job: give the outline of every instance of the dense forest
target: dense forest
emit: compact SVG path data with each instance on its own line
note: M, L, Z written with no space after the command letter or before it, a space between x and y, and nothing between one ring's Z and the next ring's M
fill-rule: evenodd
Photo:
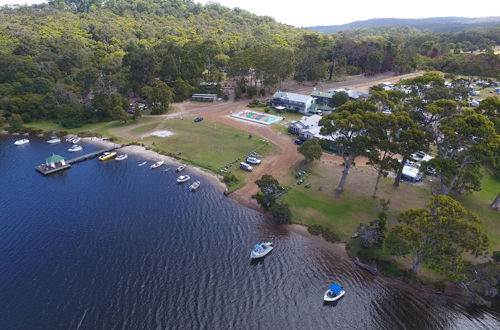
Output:
M235 97L263 95L275 88L285 79L292 78L301 81L316 81L344 75L361 74L371 75L387 71L400 73L412 71L418 68L439 70L453 73L498 78L500 70L500 59L492 50L500 43L500 26L453 34L435 34L406 30L378 30L327 35L276 23L272 18L254 15L238 8L230 9L217 4L201 5L188 0L52 0L46 4L16 7L4 7L0 9L0 122L10 122L12 126L35 120L52 119L67 127L76 127L86 122L126 118L130 101L140 99L147 105L153 114L166 113L171 102L186 100L192 92L214 92L222 96L221 83L230 77L236 84Z

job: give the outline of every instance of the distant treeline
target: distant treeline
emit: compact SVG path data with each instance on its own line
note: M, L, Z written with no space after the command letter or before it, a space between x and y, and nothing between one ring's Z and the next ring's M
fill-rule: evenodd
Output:
M349 35L345 34L325 35L277 23L270 17L257 16L240 9L230 9L217 4L200 5L188 0L53 0L46 4L23 7L4 7L0 9L0 125L15 115L16 123L47 119L59 121L64 127L74 127L87 122L114 119L123 119L130 99L140 98L154 114L168 111L169 102L186 100L192 92L212 92L223 96L220 83L228 77L237 80L236 96L263 94L278 86L283 80L291 77L300 81L313 81L348 74L375 74L386 71L407 72L420 68L432 68L460 74L498 76L499 60L490 50L500 41L498 29L478 30L473 38L464 37L457 55L458 36L450 34L448 42L443 35L406 33L393 33ZM484 54L461 53L481 50ZM478 47L461 47L468 42Z

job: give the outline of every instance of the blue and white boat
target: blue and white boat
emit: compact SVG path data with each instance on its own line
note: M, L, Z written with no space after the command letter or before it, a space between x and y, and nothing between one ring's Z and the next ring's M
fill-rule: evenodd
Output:
M271 242L266 242L264 243L256 244L254 248L251 252L250 257L252 259L256 259L264 257L272 251L273 247Z
M339 285L337 283L333 283L328 289L325 293L324 297L324 301L331 302L336 301L342 297L345 293L344 289Z

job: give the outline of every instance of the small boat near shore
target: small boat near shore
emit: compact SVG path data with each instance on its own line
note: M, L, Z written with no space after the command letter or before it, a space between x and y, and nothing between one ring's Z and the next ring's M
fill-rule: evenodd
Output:
M137 165L139 166L143 166L147 164L147 162L145 161Z
M195 191L200 187L201 183L200 181L196 181L190 185L189 188L190 191Z
M78 137L76 137L70 141L71 143L76 144L80 142L82 140Z
M102 161L104 161L112 158L116 156L117 153L115 152L107 152L103 153L100 157L99 155L99 160Z
M177 178L177 183L184 183L190 180L191 179L189 175L182 175Z
M74 145L70 148L67 150L70 152L77 152L83 150L83 147L79 145L75 145L77 144Z
M339 285L337 283L333 283L324 294L324 301L327 302L332 302L336 301L342 297L345 293L344 289Z
M13 143L18 146L26 144L30 142L29 139L19 139L21 140L17 140Z
M164 161L159 161L150 166L151 169L154 169L159 167L163 165L164 163Z
M265 256L270 253L273 249L272 243L270 242L262 242L264 243L257 244L255 245L253 250L251 251L250 258L252 259L256 259L261 258Z
M50 140L46 141L47 143L51 144L60 143L61 141L61 139L60 138L56 136L52 136Z
M180 172L184 170L186 167L186 165L180 165L180 166L176 168L176 172Z
M120 154L122 155L118 155L115 159L118 161L122 161L128 158L128 154Z

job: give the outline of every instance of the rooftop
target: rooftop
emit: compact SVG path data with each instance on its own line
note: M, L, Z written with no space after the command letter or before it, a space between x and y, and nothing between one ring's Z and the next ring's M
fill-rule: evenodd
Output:
M47 163L54 163L64 161L64 157L61 156L56 154L53 154L53 155L45 159Z
M313 99L311 98L313 97L306 95L293 93L283 92L278 91L273 95L273 99L284 99L296 102L306 103Z
M318 91L313 91L311 94L312 97L321 97L330 98L334 95L331 93L324 92Z

